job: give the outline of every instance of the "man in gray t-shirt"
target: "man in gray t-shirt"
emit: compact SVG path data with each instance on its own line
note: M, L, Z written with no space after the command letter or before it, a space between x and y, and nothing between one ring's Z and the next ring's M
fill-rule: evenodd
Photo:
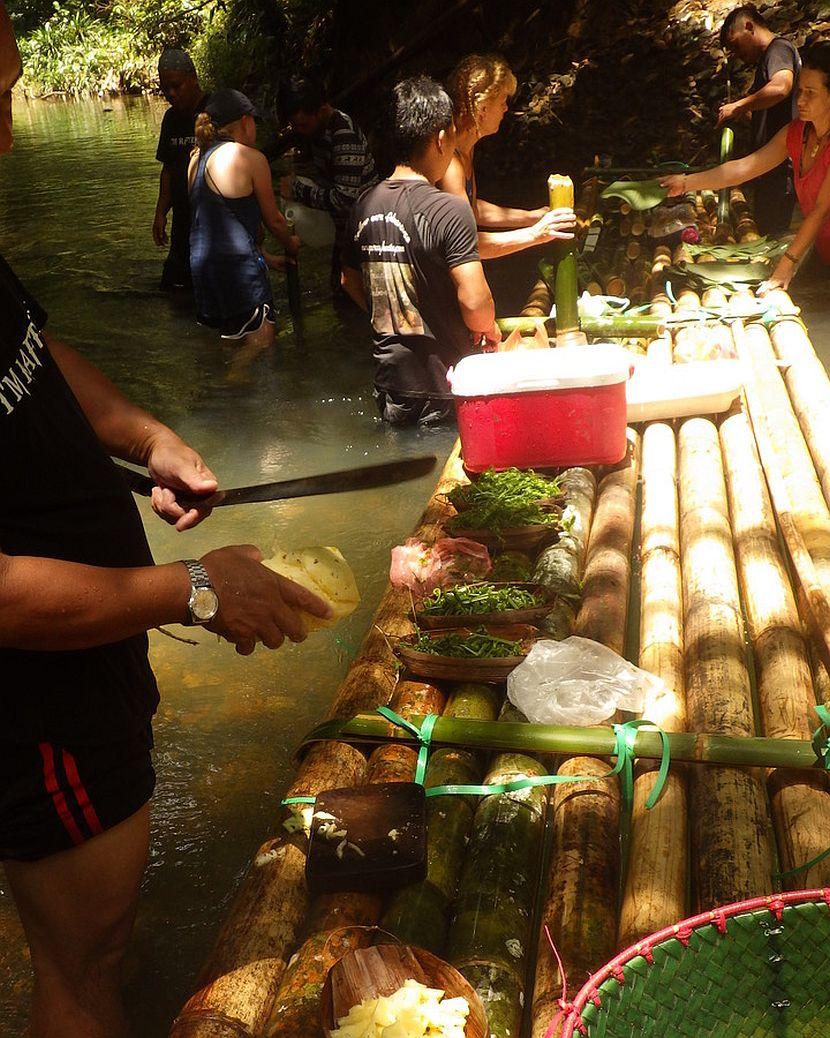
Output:
M395 89L391 146L396 167L389 179L363 193L352 211L343 253L343 288L371 317L375 364L375 396L383 419L395 424L436 422L451 416L454 408L446 379L447 369L482 341L494 348L500 339L492 296L479 259L475 221L467 201L440 191L434 185L444 175L453 154L455 139L451 101L436 82L424 77L401 82Z
M719 110L718 125L751 114L752 152L762 147L784 126L797 117L796 99L800 60L796 48L789 40L775 36L754 4L744 4L730 12L723 24L720 36L722 47L746 65L755 65L755 74L750 93L734 102L723 104ZM775 169L752 182L756 222L762 234L776 235L786 232L790 225L795 199L791 163L787 160Z

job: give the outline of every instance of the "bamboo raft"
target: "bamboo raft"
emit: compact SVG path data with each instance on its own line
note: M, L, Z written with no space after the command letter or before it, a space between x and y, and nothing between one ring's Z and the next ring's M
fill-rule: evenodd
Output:
M484 999L493 1038L553 1037L561 1008L592 972L627 945L692 913L784 889L830 886L830 801L823 769L673 763L657 804L646 806L657 781L657 761L643 758L637 763L629 806L605 756L532 754L451 746L433 749L424 785L493 782L554 772L588 781L487 796L440 796L428 801L429 854L427 880L388 895L353 893L310 897L305 884L305 837L282 831L258 849L188 1001L170 1030L172 1038L315 1038L320 1035L320 995L327 971L346 951L373 943L375 925L456 965ZM745 364L746 384L742 397L727 414L653 422L630 429L628 458L611 470L570 469L563 474L565 497L576 518L572 530L534 560L533 580L561 590L563 578L582 594L577 610L562 603L546 622L549 638L575 633L600 642L659 677L665 686L648 700L641 716L667 732L808 741L817 723L813 707L830 699L830 382L789 295L777 293L763 323L743 320L749 289L665 292L661 272L669 263L693 259L686 249L650 245L640 214L601 211L596 182L589 180L576 207L583 233L611 229L609 274L587 288L650 303L648 332L623 341L653 365L671 365L692 348L728 348ZM504 686L400 680L389 639L414 633L408 595L390 586L327 716L343 721L386 704L409 720L433 713L457 722L522 720L504 699ZM308 749L286 796L311 796L341 786L413 779L417 750L398 739L373 748L330 739ZM758 238L744 197L733 190L729 206L706 193L692 198L704 242ZM446 494L466 479L456 446L413 536L431 545L454 513ZM522 316L544 321L551 311L551 290L543 276L534 286ZM703 306L719 308L723 318L671 323Z

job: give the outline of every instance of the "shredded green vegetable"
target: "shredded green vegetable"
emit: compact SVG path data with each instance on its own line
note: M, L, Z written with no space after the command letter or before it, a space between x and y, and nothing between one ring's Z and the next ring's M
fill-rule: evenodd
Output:
M422 612L426 615L472 615L518 609L528 609L542 604L543 596L519 587L497 587L487 581L470 584L461 584L446 590L438 588L423 602Z
M447 524L451 534L460 529L482 529L498 531L508 528L540 524L561 524L560 513L542 509L541 502L559 495L562 491L557 480L541 476L534 471L513 468L500 472L490 469L481 474L473 483L455 488L448 496L450 503L460 512Z
M488 634L482 627L476 631L467 635L456 632L451 632L440 635L431 635L424 632L419 633L413 647L418 651L434 655L464 658L486 659L491 658L504 658L522 655L521 641L514 641Z

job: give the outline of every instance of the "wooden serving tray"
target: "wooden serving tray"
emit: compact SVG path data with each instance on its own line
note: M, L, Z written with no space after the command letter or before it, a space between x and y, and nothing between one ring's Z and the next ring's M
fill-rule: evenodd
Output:
M418 608L412 613L415 624L422 630L442 630L469 627L473 624L479 625L523 624L536 625L551 611L557 596L543 585L535 582L509 581L496 581L492 582L484 580L480 583L489 583L496 588L515 587L543 596L544 602L540 605L523 609L504 610L499 612L472 614L456 614L438 615L426 614ZM465 583L479 583L470 581Z

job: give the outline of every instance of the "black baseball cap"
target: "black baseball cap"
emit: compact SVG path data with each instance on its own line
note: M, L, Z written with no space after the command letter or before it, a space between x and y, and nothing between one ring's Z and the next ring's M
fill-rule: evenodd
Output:
M222 127L238 120L244 115L258 116L256 108L249 98L241 92L230 88L224 88L212 93L205 107L206 112L217 127Z

